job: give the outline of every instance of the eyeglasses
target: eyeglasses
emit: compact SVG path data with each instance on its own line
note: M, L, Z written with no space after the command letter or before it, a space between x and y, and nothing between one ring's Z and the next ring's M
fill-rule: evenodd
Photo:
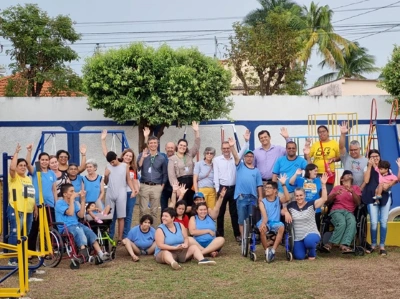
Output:
M379 155L371 155L370 158L379 158Z

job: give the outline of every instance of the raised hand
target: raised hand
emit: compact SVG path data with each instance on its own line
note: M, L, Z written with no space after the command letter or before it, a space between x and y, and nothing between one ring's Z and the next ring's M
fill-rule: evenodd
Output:
M368 161L368 166L374 166L375 164L374 158L370 158Z
M312 139L311 138L307 138L305 144L305 146L309 147L311 145Z
M87 146L84 144L82 144L80 148L80 153L83 155L85 155L87 151Z
M108 130L104 129L101 134L101 140L106 140L107 135L107 131Z
M199 131L199 123L195 121L192 121L192 129L195 131Z
M243 136L246 142L248 142L250 138L251 133L247 128Z
M396 163L400 169L400 159L399 157L396 161Z
M145 148L142 153L142 157L143 159L147 157L148 155L149 157L149 152L147 148Z
M286 127L282 127L280 130L280 132L281 136L285 138L285 139L289 138L289 135L288 131Z
M17 155L21 150L21 145L18 143L16 147L15 152Z
M340 127L339 125L341 134L347 134L348 132L348 125L346 121L342 121Z
M303 154L305 155L309 155L311 150L310 147L310 146L305 145L305 147L303 149Z
M150 134L150 128L148 127L144 127L143 132L143 134L145 138L149 136Z
M227 188L223 187L220 192L219 195L221 198L225 198L224 197L226 193L226 189Z
M228 140L228 142L231 148L232 147L234 146L236 142L235 141L232 137L229 137Z
M184 196L183 195L187 192L188 189L186 188L186 184L181 184L179 185L179 189L180 195Z
M31 152L33 148L33 144L28 144L26 147L27 151L30 152Z
M324 184L326 184L328 180L328 176L327 173L323 173L320 179L321 179L321 183Z
M180 182L176 181L172 184L172 188L174 192L177 192L179 189L179 183Z
M287 179L287 175L285 172L283 175L282 173L278 179L279 182L283 185L286 183Z
M295 173L297 176L300 175L302 175L302 169L298 168Z

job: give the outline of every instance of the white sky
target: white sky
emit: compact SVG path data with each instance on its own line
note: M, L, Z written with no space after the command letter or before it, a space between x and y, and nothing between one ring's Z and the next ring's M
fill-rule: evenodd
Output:
M133 41L147 41L149 45L156 46L160 45L162 40L174 40L167 43L174 47L197 47L204 53L210 56L214 55L215 49L214 35L216 36L219 44L217 53L219 58L223 58L224 50L230 32L222 32L214 31L208 32L164 33L144 33L116 34L116 32L171 31L194 30L230 30L233 21L240 21L250 11L260 6L256 0L205 0L201 1L173 0L168 1L160 0L137 0L133 1L123 0L108 1L102 0L71 0L67 1L39 0L34 3L37 3L41 9L46 11L52 16L63 14L69 15L77 24L75 29L83 35L82 40L73 46L80 56L80 60L70 64L79 74L85 57L91 56L98 42L103 50L112 47L118 47ZM400 10L400 1L390 0L319 0L319 5L328 4L335 12L333 20L336 32L348 39L353 40L360 38L359 43L368 49L370 54L376 56L376 65L380 67L385 66L394 46L400 40L400 22L398 18ZM317 78L323 74L329 72L329 69L322 70L317 66L321 59L314 52L311 62L312 68L307 77L308 85L312 85ZM0 40L4 47L4 51L0 55L0 65L7 65L11 62L4 52L11 47L9 41ZM4 9L17 3L29 3L29 1L23 1L1 0L0 9ZM309 6L310 0L298 0L298 4ZM379 73L367 75L368 78L376 78ZM85 22L99 22L95 24L79 24ZM101 33L96 35L85 35L85 33ZM177 19L185 19L185 21L170 21ZM359 27L368 24L373 27ZM118 24L104 22L124 22ZM375 32L374 36L364 37ZM209 17L213 20L203 20ZM391 5L388 9L383 7ZM151 20L155 22L142 22Z

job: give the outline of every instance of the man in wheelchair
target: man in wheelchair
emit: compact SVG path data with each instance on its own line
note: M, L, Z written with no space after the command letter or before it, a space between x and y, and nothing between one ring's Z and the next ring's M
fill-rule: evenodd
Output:
M285 230L284 224L280 221L281 213L281 203L284 203L290 200L290 196L285 183L287 178L285 174L279 178L284 192L284 196L281 200L278 194L278 185L276 182L268 181L264 186L265 197L259 202L259 208L262 218L257 223L257 227L260 232L260 239L265 251L265 256L268 263L272 262L275 258L275 252L282 240ZM272 240L267 238L271 233L276 235L274 240Z
M85 211L86 191L82 190L78 193L74 192L74 186L68 183L61 186L61 191L63 198L57 201L55 207L56 221L64 223L64 225L59 225L58 226L60 233L64 233L64 226L65 226L70 234L73 235L74 241L77 247L80 251L79 254L85 257L86 261L88 258L88 247L93 247L93 248L102 261L109 260L109 254L102 251L97 241L97 236L91 229L79 222L79 220L85 217ZM80 206L74 198L80 196Z

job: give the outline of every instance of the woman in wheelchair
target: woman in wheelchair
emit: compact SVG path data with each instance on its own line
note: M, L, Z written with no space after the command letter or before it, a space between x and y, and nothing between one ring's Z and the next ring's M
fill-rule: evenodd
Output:
M262 218L257 223L257 227L260 232L260 239L265 251L265 256L268 263L272 262L275 258L275 252L282 240L285 229L284 224L280 221L281 209L281 202L278 193L278 183L269 181L264 187L265 192L265 196L259 203L259 207ZM289 201L290 197L286 185L287 176L286 174L278 178L281 184L285 195L283 203ZM267 233L275 233L275 240L267 240Z
M324 245L324 250L330 251L333 244L339 244L339 248L344 253L353 251L349 246L350 246L356 233L356 220L354 214L355 209L361 202L361 190L358 185L353 185L353 176L351 171L345 169L340 179L340 185L334 187L328 197L328 203L333 202L330 212L331 222L334 227L333 233L328 243Z
M294 235L294 242L293 255L296 260L303 260L307 256L309 260L314 260L316 256L316 247L320 240L320 234L316 225L315 214L316 210L324 205L327 199L327 192L326 183L328 179L328 175L323 174L321 178L322 189L321 198L306 202L305 192L303 188L295 188L295 200L288 204L287 207L282 209L282 212L285 216L285 221L289 223L293 223Z

